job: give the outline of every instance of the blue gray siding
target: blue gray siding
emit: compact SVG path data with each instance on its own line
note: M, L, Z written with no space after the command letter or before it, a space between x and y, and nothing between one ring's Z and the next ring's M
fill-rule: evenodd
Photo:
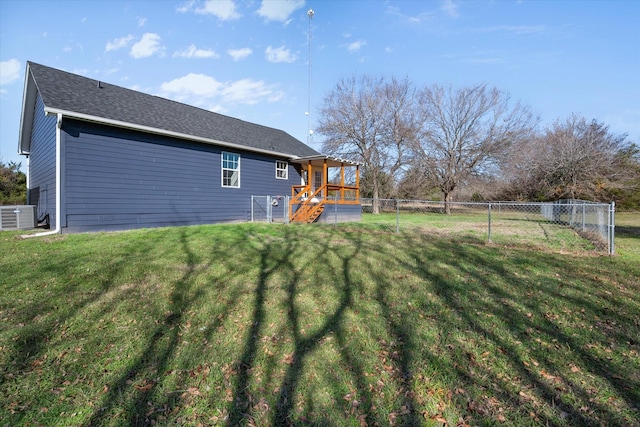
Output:
M56 161L55 157L56 151L56 116L46 116L44 112L44 105L38 93L35 107L31 138L29 161L29 191L28 204L37 205L37 217L40 222L48 215L50 225L55 226L56 200L56 173L55 169Z
M250 213L251 195L289 195L293 184L300 184L300 173L289 164L289 180L280 180L275 178L275 161L286 159L159 136L72 120L65 120L62 127L65 151L65 178L64 182L66 225L68 231L123 229L172 225L184 225L247 220ZM241 156L241 188L226 188L221 185L221 151L236 153Z

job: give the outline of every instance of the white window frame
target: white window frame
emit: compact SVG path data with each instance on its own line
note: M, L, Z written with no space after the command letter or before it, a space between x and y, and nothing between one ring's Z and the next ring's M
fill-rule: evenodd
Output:
M227 188L240 188L241 166L241 157L239 154L228 152L221 152L221 186ZM237 185L225 185L225 172L232 171L237 173ZM229 167L229 165L224 166L228 162L236 163L236 160L231 160L229 159L225 160L225 156L234 156L237 160L237 164L235 168ZM231 183L231 176L229 179Z
M288 162L279 160L276 160L276 179L288 180Z

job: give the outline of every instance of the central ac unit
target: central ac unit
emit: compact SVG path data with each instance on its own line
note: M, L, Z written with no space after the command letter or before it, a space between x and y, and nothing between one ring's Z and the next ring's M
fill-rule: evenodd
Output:
M30 229L36 227L36 206L30 205L23 205L17 206L0 206L0 230Z

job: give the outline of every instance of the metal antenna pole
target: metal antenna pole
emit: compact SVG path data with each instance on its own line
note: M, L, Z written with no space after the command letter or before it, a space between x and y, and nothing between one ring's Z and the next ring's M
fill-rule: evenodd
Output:
M309 146L313 132L311 128L311 99L312 65L311 47L312 35L312 20L315 13L314 13L313 9L309 9L307 13L309 19L308 42L308 55L309 59L308 82L308 97L307 120L308 122L307 143Z

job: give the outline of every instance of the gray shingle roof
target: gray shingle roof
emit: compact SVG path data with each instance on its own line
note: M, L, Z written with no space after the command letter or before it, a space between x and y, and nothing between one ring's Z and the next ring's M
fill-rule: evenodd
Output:
M313 156L319 153L284 131L248 122L177 102L102 82L70 73L28 61L28 69L47 109L65 111L108 121L114 121L153 129L161 133L165 132L227 143L256 150L287 154L296 157Z

